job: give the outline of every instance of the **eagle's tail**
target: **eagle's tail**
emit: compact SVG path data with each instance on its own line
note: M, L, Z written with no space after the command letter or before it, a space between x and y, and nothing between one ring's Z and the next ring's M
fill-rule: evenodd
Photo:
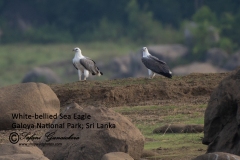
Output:
M170 78L172 78L172 72L170 71L167 73L163 73L164 76Z
M100 76L104 74L102 72L98 72L98 76Z

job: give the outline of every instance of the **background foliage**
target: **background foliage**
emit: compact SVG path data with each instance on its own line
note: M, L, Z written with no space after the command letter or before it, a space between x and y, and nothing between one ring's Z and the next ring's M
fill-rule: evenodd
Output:
M62 0L0 0L0 76L0 86L16 83L20 82L26 72L37 66L45 66L54 62L55 64L65 63L71 65L72 54L70 50L78 45L89 56L93 58L100 59L105 56L110 57L121 56L138 51L141 46L147 46L157 44L171 44L178 43L186 45L189 49L188 57L184 57L184 60L179 61L179 64L184 64L196 61L201 61L209 48L216 47L221 48L230 54L239 49L240 43L240 1L235 0L147 0ZM51 68L60 75L64 75L65 82L69 82L69 71L65 71L61 66L56 71L52 65ZM75 72L72 81L76 79Z
M239 46L240 40L238 35L240 23L240 14L239 9L240 5L240 1L234 0L224 1L226 0L180 0L120 0L122 1L106 0L102 1L96 0L62 0L61 2L57 0L26 0L22 1L16 0L0 0L0 15L1 43L19 42L20 41L39 43L67 42L92 41L100 40L111 41L115 41L128 40L141 43L151 42L156 43L177 43L184 42L183 31L189 24L194 22L196 28L191 28L191 34L195 38L193 51L198 53L203 51L211 46L219 46L230 52L234 49ZM209 37L209 32L219 36L219 40L212 40L211 33Z

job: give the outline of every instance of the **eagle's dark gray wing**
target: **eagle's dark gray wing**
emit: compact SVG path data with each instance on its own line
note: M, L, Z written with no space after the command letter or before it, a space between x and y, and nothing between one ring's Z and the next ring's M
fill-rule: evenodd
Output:
M80 64L87 70L93 74L91 75L95 75L99 73L102 75L104 73L100 72L100 71L98 67L97 67L95 62L89 58L85 57L85 58L80 59Z
M72 63L74 67L78 70L78 69L74 63Z
M165 64L167 63L163 61L158 59L157 57L151 55L147 56L163 64Z
M160 60L156 57L152 56L148 56L146 57L142 57L142 61L145 66L149 69L156 73L160 74L166 77L171 78L172 76L172 75L168 66L165 62Z

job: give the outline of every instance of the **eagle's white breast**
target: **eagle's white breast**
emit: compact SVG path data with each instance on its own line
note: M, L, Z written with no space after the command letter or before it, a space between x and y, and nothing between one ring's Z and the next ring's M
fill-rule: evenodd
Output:
M81 59L85 58L85 57L77 52L74 57L73 60L73 62L78 69L82 71L84 70L84 67L81 65L80 60Z

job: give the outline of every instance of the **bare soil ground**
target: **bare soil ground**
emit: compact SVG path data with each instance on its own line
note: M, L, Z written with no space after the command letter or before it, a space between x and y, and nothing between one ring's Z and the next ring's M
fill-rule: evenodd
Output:
M153 79L143 78L132 78L112 80L102 81L80 81L72 83L63 84L51 85L50 86L57 95L61 102L61 106L65 106L73 102L77 103L83 107L85 106L92 105L97 107L102 106L109 107L128 106L151 105L168 105L191 104L203 104L207 103L209 97L214 88L216 88L220 81L230 73L221 73L203 74L198 73L185 76L174 76L172 80L161 76L158 76Z

